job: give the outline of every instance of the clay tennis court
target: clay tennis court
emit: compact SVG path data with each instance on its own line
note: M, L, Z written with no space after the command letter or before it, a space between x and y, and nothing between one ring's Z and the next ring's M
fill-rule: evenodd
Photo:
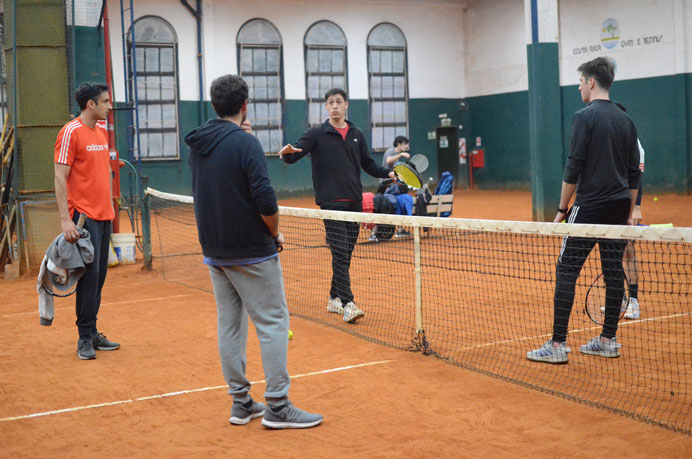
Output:
M13 281L0 281L2 296L0 347L0 436L6 457L79 457L89 455L127 456L396 457L566 456L690 457L692 437L453 366L433 357L380 345L322 324L295 317L290 322L296 338L289 343L289 371L293 376L291 397L299 407L324 414L325 424L312 430L278 432L265 430L257 420L242 428L228 425L230 403L218 363L214 298L210 293L164 280L159 271L143 272L140 264L111 269L103 293L99 329L123 345L117 352L99 352L97 360L88 362L77 360L73 299L58 300L53 327L41 327L38 323L35 279L29 276ZM530 192L457 192L453 211L456 217L531 220ZM644 196L644 222L692 226L692 218L683 210L692 208L692 197L672 195ZM248 378L256 383L251 394L261 400L264 384L257 340L251 330L248 349ZM281 205L315 207L311 199L282 201ZM296 286L291 284L288 259L284 266L288 292ZM517 364L545 371L559 371L552 367L529 365L523 360ZM312 289L326 281L314 272ZM364 287L354 278L357 298ZM362 322L359 333L367 334L367 321Z

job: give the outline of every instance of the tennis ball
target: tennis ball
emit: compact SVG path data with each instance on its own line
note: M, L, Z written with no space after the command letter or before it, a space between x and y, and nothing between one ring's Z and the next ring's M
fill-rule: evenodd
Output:
M658 199L659 198L655 197L653 199L654 202L658 201Z
M293 332L290 330L289 329L288 335L288 339L291 340L293 339Z

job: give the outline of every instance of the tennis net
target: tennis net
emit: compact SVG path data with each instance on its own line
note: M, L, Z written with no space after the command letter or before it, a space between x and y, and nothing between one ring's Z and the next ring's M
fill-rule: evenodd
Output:
M287 240L280 255L290 314L306 318L380 344L436 356L450 363L491 376L692 435L692 228L667 228L515 222L352 213L280 207L282 232ZM568 365L550 365L527 360L526 352L538 348L552 337L556 263L565 236L610 241L632 241L637 262L624 262L626 276L637 279L641 316L635 320L621 319L617 333L621 358L605 358L580 353L579 346L601 333L601 326L585 312L586 296L595 297L601 271L601 256L608 257L607 250L592 249L577 279L567 341L570 350ZM211 291L211 285L198 242L192 198L148 190L154 264L168 280ZM357 323L345 323L341 315L326 311L331 289L343 290L346 284L332 283L332 258L324 227L331 227L332 244L355 243L350 266L350 281L356 305L366 313ZM411 234L398 234L397 226ZM597 306L590 316L599 315Z

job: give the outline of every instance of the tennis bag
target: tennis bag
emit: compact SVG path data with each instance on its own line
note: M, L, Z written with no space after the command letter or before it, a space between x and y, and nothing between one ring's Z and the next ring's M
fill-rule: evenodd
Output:
M451 173L447 171L442 173L440 180L437 185L433 193L435 195L439 195L452 194L454 181L453 177ZM452 213L448 211L449 212L443 212L439 215L442 217L449 217Z
M395 214L396 210L395 205L390 201L390 197L396 198L392 195L388 196L382 193L376 193L373 200L374 206L374 213L387 214ZM395 229L395 225L386 225L378 224L375 229L375 236L379 241L392 239Z

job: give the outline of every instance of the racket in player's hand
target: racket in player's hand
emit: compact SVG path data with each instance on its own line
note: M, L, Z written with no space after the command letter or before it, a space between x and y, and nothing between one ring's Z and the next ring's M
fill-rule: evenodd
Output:
M277 236L274 239L277 249L278 252L282 252L283 248L283 244L285 243L285 239L282 233L280 231Z
M278 153L279 157L282 159L283 155L296 153L298 152L302 152L302 149L296 148L291 145L292 144L286 144Z
M394 166L394 170L400 182L401 182L413 189L418 189L422 187L422 179L419 173L414 166L404 161L400 161L402 162L397 162Z

